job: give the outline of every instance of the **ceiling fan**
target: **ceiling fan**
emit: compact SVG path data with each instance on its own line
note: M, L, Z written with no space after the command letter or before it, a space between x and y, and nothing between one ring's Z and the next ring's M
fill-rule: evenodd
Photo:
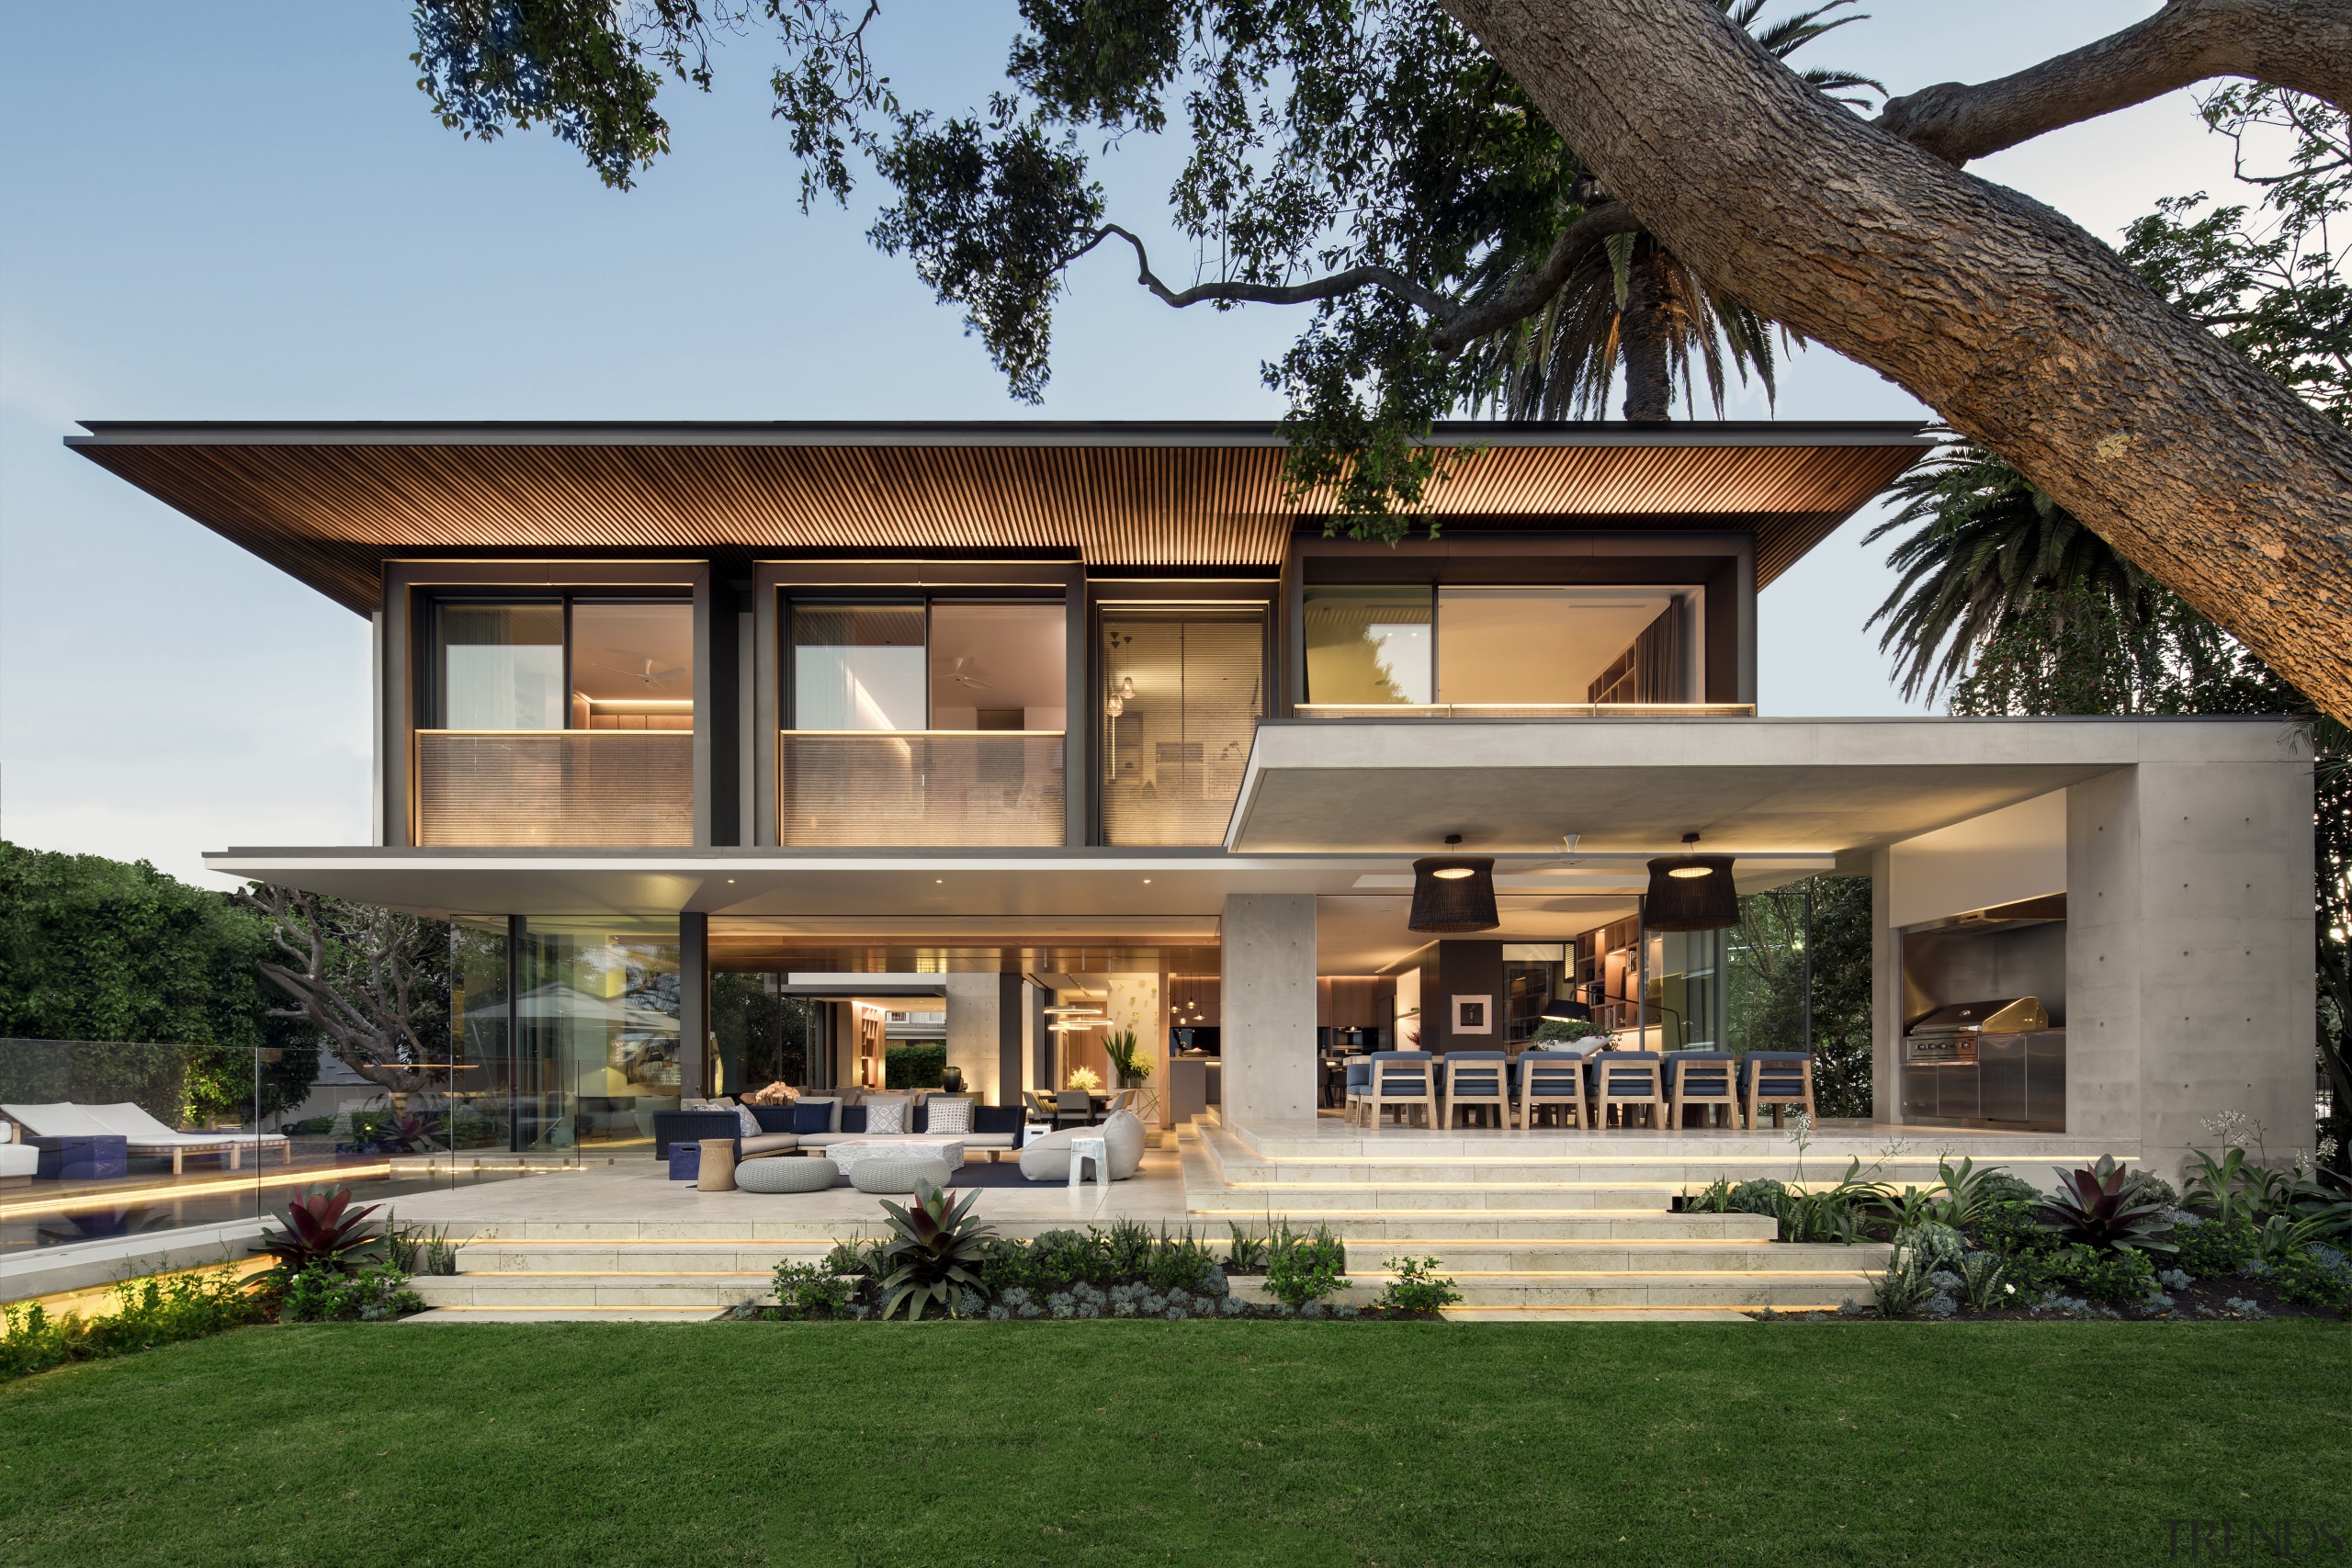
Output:
M996 690L995 682L979 679L976 657L968 655L954 657L947 673L948 679L968 688L978 690Z
M622 658L636 660L635 667L601 661L596 668L629 677L650 687L661 687L686 672L684 665L657 670L654 658L611 650Z

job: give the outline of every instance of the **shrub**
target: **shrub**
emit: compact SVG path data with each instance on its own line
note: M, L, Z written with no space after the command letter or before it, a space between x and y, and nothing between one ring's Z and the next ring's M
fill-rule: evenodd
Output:
M1272 1243L1265 1280L1267 1292L1287 1307L1299 1309L1347 1289L1345 1246L1322 1224L1311 1237L1293 1235L1284 1224Z
M827 1320L846 1317L856 1281L831 1271L829 1259L825 1266L786 1261L779 1263L775 1271L775 1291L779 1316L791 1320Z
M2315 1243L2300 1251L2273 1260L2273 1280L2281 1299L2338 1310L2352 1306L2352 1261L2347 1261L2345 1254L2331 1247Z
M389 1321L425 1310L425 1302L407 1288L409 1275L387 1264L371 1264L354 1273L343 1273L322 1263L313 1263L285 1279L279 1290L280 1322Z
M885 1052L885 1087L889 1089L936 1089L943 1086L946 1059L946 1048L944 1042L914 1042L887 1045Z
M2191 1277L2205 1279L2233 1276L2261 1256L2260 1237L2252 1223L2242 1215L2227 1220L2188 1218L2178 1224L2173 1234L2177 1264Z
M1382 1311L1400 1313L1436 1313L1463 1300L1452 1279L1434 1275L1439 1260L1432 1257L1417 1260L1410 1258L1393 1258L1385 1260L1385 1266L1394 1276L1374 1305Z
M267 1293L250 1291L227 1268L202 1273L125 1282L114 1287L114 1312L87 1321L74 1314L52 1317L39 1303L0 1307L0 1377L20 1377L70 1362L120 1355L269 1320L275 1304Z
M1250 1273L1261 1271L1266 1263L1269 1244L1267 1238L1246 1232L1238 1224L1228 1222L1231 1236L1225 1269L1227 1273Z
M2019 1292L2038 1298L2052 1291L2066 1292L2097 1301L2141 1303L2157 1292L2155 1266L2147 1255L2131 1248L2116 1249L2073 1242L2052 1252L2027 1256L2012 1260L2011 1270Z

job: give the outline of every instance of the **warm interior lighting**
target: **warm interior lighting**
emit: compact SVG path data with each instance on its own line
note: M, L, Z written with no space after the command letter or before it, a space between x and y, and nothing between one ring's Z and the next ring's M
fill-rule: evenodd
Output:
M1490 858L1450 855L1420 858L1413 863L1414 891L1408 925L1410 931L1427 933L1464 933L1493 930L1499 926Z
M1671 868L1667 874L1674 878L1686 880L1704 877L1713 874L1711 868L1704 865L1685 865Z

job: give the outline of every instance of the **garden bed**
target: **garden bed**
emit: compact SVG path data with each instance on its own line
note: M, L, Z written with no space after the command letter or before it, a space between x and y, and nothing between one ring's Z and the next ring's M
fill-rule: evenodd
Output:
M1434 1259L1389 1258L1390 1280L1375 1300L1363 1305L1334 1299L1351 1292L1344 1243L1324 1227L1305 1235L1280 1224L1270 1236L1254 1236L1237 1226L1223 1258L1188 1230L1174 1235L1125 1221L1105 1229L1049 1231L1029 1241L1000 1237L972 1217L972 1194L955 1201L933 1188L905 1207L884 1203L894 1235L888 1241L839 1243L820 1263L784 1262L775 1270L775 1305L738 1307L734 1317L763 1321L966 1318L997 1322L1123 1318L1243 1320L1274 1318L1328 1321L1432 1320L1458 1297L1452 1281L1433 1276Z
M2344 1318L2352 1309L2352 1191L2340 1175L2300 1165L2290 1172L2271 1169L2242 1143L2230 1143L2219 1159L2198 1152L2185 1196L2151 1173L2124 1169L2104 1156L2091 1168L2061 1172L2061 1190L2047 1198L2007 1173L1941 1162L1937 1185L1900 1190L1865 1179L1858 1160L1835 1186L1796 1192L1776 1181L1718 1182L1677 1202L1684 1211L1755 1213L1778 1219L1781 1241L1883 1240L1894 1247L1888 1268L1873 1278L1871 1298L1833 1312L1750 1314L1759 1322L1883 1319L2024 1321L2083 1319L2251 1321L2271 1317ZM2225 1116L2214 1125L2234 1134L2241 1125Z

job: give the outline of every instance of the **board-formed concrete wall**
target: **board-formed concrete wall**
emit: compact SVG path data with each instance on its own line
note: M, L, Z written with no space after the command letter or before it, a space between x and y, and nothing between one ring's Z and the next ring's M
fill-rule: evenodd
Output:
M2069 789L2068 1132L2136 1142L2145 1168L2176 1181L2189 1147L2219 1148L2205 1122L2232 1110L2265 1125L2273 1156L2311 1145L2313 1034L2312 768L2283 753L2278 762L2150 761Z
M1316 899L1312 894L1231 895L1226 898L1220 940L1223 985L1221 994L1222 1117L1229 1122L1311 1118L1316 1114L1315 1046L1317 1013Z

